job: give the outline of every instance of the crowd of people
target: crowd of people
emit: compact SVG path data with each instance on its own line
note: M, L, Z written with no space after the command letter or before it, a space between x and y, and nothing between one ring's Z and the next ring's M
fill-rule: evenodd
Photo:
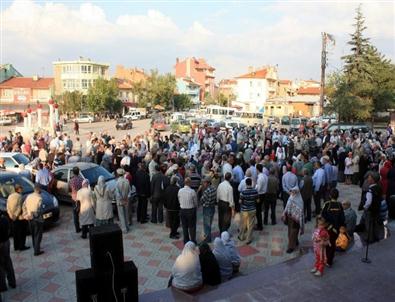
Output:
M299 235L303 234L305 225L315 217L316 223L313 239L316 262L312 272L318 276L322 275L324 266L332 266L336 248L347 250L346 240L352 240L354 230L366 235L366 240L372 242L382 238L383 228L387 208L394 219L395 179L395 138L391 128L381 132L340 131L317 133L312 129L291 132L284 129L269 129L260 125L222 130L202 126L194 126L189 134L173 133L165 136L152 130L134 137L127 135L121 140L117 140L106 132L89 134L87 138L76 137L74 141L65 133L58 132L54 135L38 133L27 139L12 133L1 139L1 152L22 152L37 164L38 170L34 180L36 184L32 205L27 205L30 195L23 204L20 196L10 195L7 205L8 216L14 228L14 250L25 250L24 230L29 222L32 232L35 255L41 254L42 220L40 213L40 190L47 190L56 195L56 179L51 171L54 167L68 163L93 162L103 167L116 176L116 186L111 188L102 176L93 185L81 176L78 166L73 169L69 185L72 199L75 231L82 233L82 238L87 238L89 228L95 225L114 223L113 200L122 232L129 232L135 215L137 223L167 224L170 239L182 239L185 245L173 268L172 286L186 290L195 290L205 283L216 283L220 279L215 271L218 266L222 280L230 278L240 263L240 257L225 247L235 245L229 234L231 225L236 225L237 233L232 236L249 245L263 228L270 223L274 226L280 220L288 226L288 240L287 253L293 253L299 245ZM336 187L339 182L361 186L362 192L359 210L363 211L361 222L356 223L357 216L349 201L338 202L339 193ZM222 238L214 238L214 248L212 253L208 244L212 241L213 217L218 213L218 227ZM200 241L196 236L197 212L201 207L203 214L203 237ZM9 255L8 236L2 236L1 249L3 255ZM283 213L278 218L276 212L279 199ZM1 281L9 270L2 265ZM15 194L22 194L16 185ZM16 283L9 279L9 286ZM177 231L181 224L182 234ZM187 261L190 267L182 266ZM152 205L148 214L148 203ZM4 168L0 158L0 168Z

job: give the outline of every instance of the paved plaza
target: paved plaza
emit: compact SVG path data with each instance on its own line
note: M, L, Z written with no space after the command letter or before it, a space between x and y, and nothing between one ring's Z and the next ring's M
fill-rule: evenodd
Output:
M89 240L82 240L79 234L75 234L72 219L71 206L65 205L61 207L61 219L57 225L49 229L44 233L42 247L45 253L38 257L34 257L31 249L27 251L19 252L11 251L17 280L17 288L8 290L4 295L6 301L35 301L39 302L56 301L76 301L75 284L75 271L84 268L90 268ZM142 294L166 288L172 266L183 245L182 240L173 240L169 238L169 231L164 225L147 223L143 225L134 224L130 233L124 236L124 250L125 260L133 260L138 268L139 282L139 293ZM241 274L249 274L262 268L300 256L300 251L289 254L285 253L287 242L287 228L281 222L274 226L265 226L263 231L254 233L254 242L250 245L241 244L236 238L236 243L242 257ZM356 209L360 196L360 187L340 185L340 200L349 199ZM302 251L310 248L313 223L307 223L305 233L301 238ZM198 224L197 231L201 239L202 233L202 214L200 209L198 213ZM283 203L279 201L277 207L277 217L280 217ZM218 234L217 215L215 216L213 233ZM232 226L231 233L236 234L236 227ZM32 245L29 236L27 244Z

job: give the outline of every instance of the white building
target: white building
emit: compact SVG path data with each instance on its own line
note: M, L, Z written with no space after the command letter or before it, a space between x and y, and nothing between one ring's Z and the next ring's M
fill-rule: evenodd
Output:
M79 91L86 95L88 89L93 83L96 79L100 78L109 79L109 64L95 62L90 60L89 58L84 58L80 57L80 59L75 61L57 61L53 62L54 71L55 93L56 95L60 95L66 91Z
M277 71L275 67L268 66L258 70L254 71L251 68L249 73L236 77L237 82L235 92L236 90L236 100L232 102L232 106L238 106L243 108L243 110L250 111L259 111L263 112L265 102L269 99L276 96Z

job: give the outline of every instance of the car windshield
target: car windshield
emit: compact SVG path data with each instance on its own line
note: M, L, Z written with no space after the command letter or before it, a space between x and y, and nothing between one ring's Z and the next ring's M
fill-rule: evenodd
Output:
M33 183L26 178L18 175L6 175L4 176L0 176L0 196L4 198L8 198L8 196L14 192L14 186L17 184L21 185L23 189L23 193L21 194L25 194L32 193L34 188Z
M117 119L119 120L116 122L121 123L127 122L127 119Z
M114 176L104 168L100 166L96 166L98 167L94 167L87 169L81 171L81 172L85 178L89 180L89 182L91 185L95 185L96 184L99 177L99 176L103 176L106 181L114 178Z
M189 122L186 120L181 120L180 123L182 125L189 125Z
M19 153L17 154L16 154L12 157L19 163L17 164L22 164L26 165L29 164L30 161L29 160L25 155Z
M297 118L295 119L291 119L291 124L300 124L301 122L301 120Z

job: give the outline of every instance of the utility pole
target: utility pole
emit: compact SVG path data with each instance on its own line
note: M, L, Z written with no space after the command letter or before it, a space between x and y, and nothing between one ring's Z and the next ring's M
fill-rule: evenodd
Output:
M327 38L327 34L324 32L321 33L322 37L322 43L321 62L321 73L320 92L320 116L324 115L323 114L324 104L324 97L325 79L326 59L326 54L327 54L326 50Z

